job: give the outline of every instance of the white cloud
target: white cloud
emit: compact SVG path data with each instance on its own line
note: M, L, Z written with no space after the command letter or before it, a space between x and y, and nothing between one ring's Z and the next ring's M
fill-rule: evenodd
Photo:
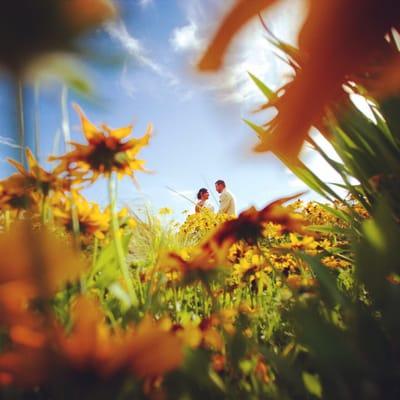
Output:
M139 5L143 8L145 8L151 5L153 5L154 1L155 0L138 0Z
M334 168L330 166L320 154L309 147L305 146L302 151L300 157L311 171L321 180L330 186L339 196L347 196L347 190L346 190L335 185L336 184L345 184L341 177ZM342 162L340 158L332 146L318 131L314 130L311 134L312 138L328 157L337 162ZM289 186L301 190L308 189L307 185L305 184L299 179L287 168L286 172L291 177L288 183ZM353 177L349 180L353 185L358 183Z
M109 23L105 25L105 29L111 37L121 45L134 62L147 69L164 79L165 79L168 85L173 86L177 85L178 79L174 74L165 68L153 59L146 50L140 40L133 36L129 33L126 26L122 20ZM132 97L134 95L135 89L134 83L129 78L129 64L127 60L124 64L121 74L120 83L128 95Z
M105 28L112 38L116 40L122 45L129 55L133 56L138 63L149 68L156 73L162 76L164 72L162 67L150 58L146 53L140 41L129 33L124 23L120 19L120 21L109 23L105 25Z
M123 66L119 81L120 81L120 85L125 91L129 97L133 98L135 94L136 91L136 87L134 83L130 78L129 80L128 71L128 64L126 61L123 65Z
M176 52L181 52L191 50L199 50L201 46L201 41L198 35L198 26L193 22L188 23L190 24L180 27L174 29L170 38L170 43Z
M215 91L218 98L222 101L245 103L250 106L261 102L262 98L258 90L249 78L247 72L251 72L275 89L281 85L290 68L277 58L273 53L272 46L268 43L264 29L258 20L254 19L235 38L226 57L224 69L219 74L202 77L200 87L207 90ZM186 0L184 4L187 19L187 23L173 30L170 37L170 43L174 51L187 57L189 61L193 66L211 39L213 33L224 15L233 4L232 0L221 1L217 0ZM301 23L304 0L284 0L280 7L276 7L266 14L266 18L268 25L277 36L283 40L294 43L298 29Z
M14 140L8 137L0 136L0 144L8 147L15 148L21 148L21 146L17 144L16 144Z

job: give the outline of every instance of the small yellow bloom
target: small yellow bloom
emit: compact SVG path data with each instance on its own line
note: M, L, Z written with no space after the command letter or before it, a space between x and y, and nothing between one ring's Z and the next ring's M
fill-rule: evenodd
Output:
M133 138L125 140L130 134L133 126L129 126L117 129L112 129L105 125L97 127L88 120L79 106L75 105L75 109L81 118L82 130L88 144L71 143L76 148L70 152L58 157L50 157L50 160L59 160L61 163L58 169L66 171L72 175L78 175L91 173L90 180L95 181L99 176L103 175L107 177L113 172L117 173L119 177L126 175L135 180L134 171L141 171L146 172L144 165L144 161L136 158L137 155L142 148L148 145L152 132L152 125L148 126L146 134L142 137L138 139Z

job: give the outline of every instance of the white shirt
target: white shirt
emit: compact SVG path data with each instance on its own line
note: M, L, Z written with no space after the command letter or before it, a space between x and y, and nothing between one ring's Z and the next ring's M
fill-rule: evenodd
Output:
M205 208L213 212L214 212L214 208L212 204L211 204L207 201L202 201L200 200L196 205L196 212L201 211L202 208Z
M219 201L220 205L218 213L221 214L227 214L232 216L236 216L236 213L235 200L233 196L228 190L225 189L221 192Z

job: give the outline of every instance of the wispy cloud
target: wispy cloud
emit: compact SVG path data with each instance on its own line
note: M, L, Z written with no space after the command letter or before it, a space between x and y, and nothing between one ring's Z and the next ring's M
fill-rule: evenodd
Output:
M16 144L14 140L8 137L0 136L0 144L9 147L18 149L22 147L21 146L17 144Z
M162 67L148 56L142 45L140 41L129 33L124 22L120 20L115 22L109 23L104 26L106 30L112 38L116 40L127 52L131 56L141 65L147 67L157 74L162 75L165 73Z
M147 69L165 80L168 85L173 86L177 84L178 80L175 75L152 58L139 39L130 34L125 24L122 20L105 24L105 29L111 37L119 43L133 62ZM134 84L128 77L129 62L127 60L124 64L121 74L120 81L121 85L126 91L129 96L132 96L135 90Z
M260 101L261 97L254 84L250 81L247 72L251 72L268 83L273 88L277 88L290 70L283 62L273 55L273 50L265 37L265 32L256 18L235 39L227 56L224 70L218 74L202 79L202 88L214 91L219 99L223 101L246 103L250 105ZM186 13L187 23L174 29L170 36L170 45L176 53L185 56L193 66L210 39L221 18L233 4L233 0L227 0L223 2L216 0L186 0L183 7ZM274 9L266 15L269 27L282 39L290 42L294 42L301 19L304 0L285 0L280 7Z

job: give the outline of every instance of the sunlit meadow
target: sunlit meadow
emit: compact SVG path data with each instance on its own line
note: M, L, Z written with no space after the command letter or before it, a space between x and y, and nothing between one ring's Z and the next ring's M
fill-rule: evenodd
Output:
M260 94L251 114L232 117L255 141L254 152L274 155L245 170L244 186L278 163L303 185L297 192L287 182L287 194L263 201L262 206L239 206L238 212L225 211L223 191L220 208L211 206L201 193L215 195L214 182L204 182L198 196L168 186L168 191L185 202L186 211L177 218L169 194L158 208L119 201L128 191L133 199L141 190L141 180L158 182L154 141L161 132L149 115L159 113L156 102L130 123L117 127L98 117L107 107L96 96L100 76L84 74L86 61L105 69L122 68L124 83L136 84L135 76L128 77L124 52L136 51L137 61L168 81L175 91L178 84L168 69L155 63L125 30L121 17L132 14L136 24L144 24L144 9L166 21L172 16L155 1L69 0L15 0L4 5L0 18L0 62L2 78L9 86L14 110L1 116L10 131L0 142L13 150L11 156L1 152L7 171L0 181L0 399L396 399L400 398L400 117L400 9L393 0L300 0L297 43L289 43L271 30L280 0L231 0L220 10L217 0L193 3L191 24L174 33L174 46L195 50L196 61L186 61L193 80L202 79L215 89L216 81L233 76L226 65L234 54L252 51L252 35L241 36L250 24L257 25L266 45L287 71L277 87L270 87L268 74L259 77L257 65L241 77ZM50 134L41 123L41 99L52 86L47 82L57 80L57 99L61 112L56 133ZM210 37L198 39L196 34L209 28L194 18L194 10L209 8L217 12ZM114 54L98 37L105 33L131 40L128 46ZM164 153L190 142L192 130L182 124L186 142L166 138ZM171 157L164 168L184 172L188 160ZM322 172L328 167L339 180L327 183ZM167 99L184 110L182 99L187 94ZM236 153L235 164L238 171L248 161ZM250 154L250 144L241 142L241 154ZM70 122L71 116L80 122L76 132ZM320 160L321 169L310 168L314 159ZM215 90L206 89L209 97L217 96ZM107 193L107 201L100 200L100 193ZM228 128L223 141L231 140ZM207 137L208 144L213 147L212 135ZM204 165L208 156L200 151ZM209 106L210 120L216 116ZM154 87L148 82L148 96ZM245 45L235 47L240 38Z

